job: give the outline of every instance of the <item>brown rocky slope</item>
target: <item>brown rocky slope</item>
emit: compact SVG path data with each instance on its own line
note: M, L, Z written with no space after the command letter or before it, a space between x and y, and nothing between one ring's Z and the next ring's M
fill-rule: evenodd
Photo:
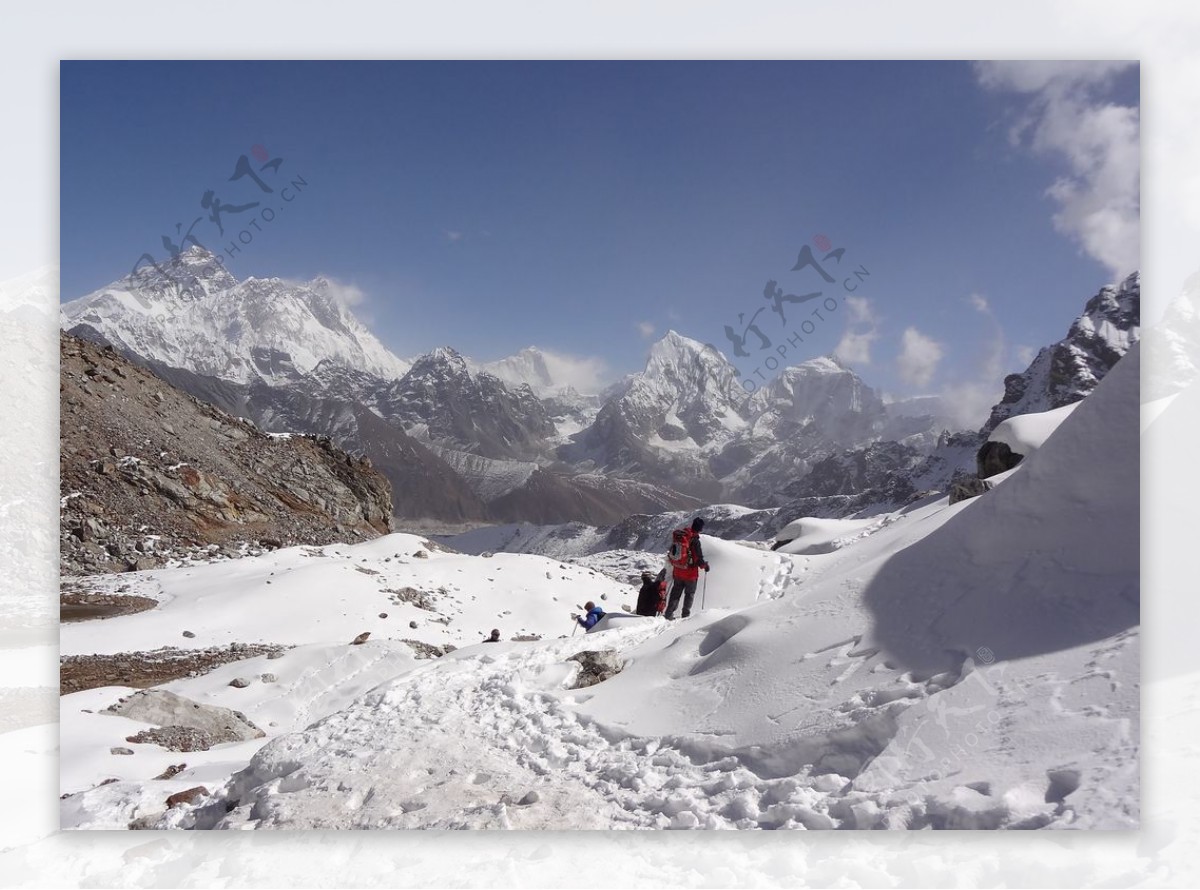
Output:
M299 436L273 437L177 389L108 348L61 333L60 419L61 573L83 574L153 568L171 557L253 548L376 537L392 529L392 490L389 481L366 460L351 457L325 439Z

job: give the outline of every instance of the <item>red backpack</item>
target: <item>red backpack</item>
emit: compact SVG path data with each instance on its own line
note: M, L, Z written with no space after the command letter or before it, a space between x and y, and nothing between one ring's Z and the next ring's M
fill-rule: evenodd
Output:
M695 532L689 528L675 529L672 535L672 541L667 558L673 569L680 570L685 570L692 567L692 554L691 545Z

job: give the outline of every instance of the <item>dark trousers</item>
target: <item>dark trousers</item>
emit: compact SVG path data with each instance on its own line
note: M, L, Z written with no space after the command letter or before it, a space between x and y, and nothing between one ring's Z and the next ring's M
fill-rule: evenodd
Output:
M686 581L681 579L673 579L673 583L665 615L668 620L672 619L682 595L683 603L681 617L686 618L690 616L697 585L697 580Z

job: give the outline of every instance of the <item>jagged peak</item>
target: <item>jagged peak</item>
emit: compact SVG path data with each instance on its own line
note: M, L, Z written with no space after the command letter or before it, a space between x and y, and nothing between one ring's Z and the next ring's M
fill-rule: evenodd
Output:
M716 358L725 359L718 350L712 346L682 335L672 329L651 346L646 367L649 371L653 366L676 365L681 361L690 360L706 354Z
M413 367L429 365L444 365L468 374L468 367L466 359L458 352L450 346L440 346L421 356L414 362Z
M191 244L179 253L178 258L182 261L190 263L205 263L217 261L216 254L204 247L198 244Z
M833 353L812 358L793 366L795 368L825 373L848 373L856 375L856 373L851 365L839 358Z
M237 278L226 269L222 258L202 246L191 244L174 256L156 259L154 264L143 261L123 280L149 282L159 279L163 275L187 284L198 281L206 281L222 289L227 289L239 283Z

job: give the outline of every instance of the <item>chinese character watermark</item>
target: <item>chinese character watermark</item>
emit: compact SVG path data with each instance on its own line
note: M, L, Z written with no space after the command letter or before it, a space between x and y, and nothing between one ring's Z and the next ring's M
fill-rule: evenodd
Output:
M835 246L828 236L820 234L799 250L797 261L790 271L799 272L811 269L819 279L821 289L792 292L776 279L768 279L761 295L769 305L761 306L751 313L739 312L736 325L724 324L724 332L736 358L752 360L742 364L738 371L740 386L746 396L751 395L769 380L769 375L787 365L787 358L792 349L801 346L840 305L840 298L855 291L871 274L865 265L841 267L847 249ZM779 323L763 327L772 316L777 317ZM754 367L749 370L741 370L752 363ZM813 253L814 245L821 255Z
M184 275L180 256L191 247L197 247L212 255L216 264L223 267L227 256L232 258L254 240L255 232L262 233L264 224L272 223L284 207L292 202L309 185L304 176L296 174L282 185L277 181L273 187L262 177L269 173L272 179L278 180L284 158L272 156L262 144L256 144L251 148L254 164L246 154L239 156L227 181L233 183L247 178L257 186L260 199L238 203L223 200L214 188L204 189L198 203L205 213L196 217L184 231L182 222L176 223L174 235L164 234L161 238L163 248L169 257L160 263L151 252L144 252L133 265L130 276L137 277L150 267L172 285L179 299L189 301L198 298L198 294L180 285L180 279ZM218 252L209 248L195 232L197 225L207 220L216 230L217 238L226 238L226 224L235 216L244 227L235 233L231 231L227 245ZM264 203L262 195L269 195L281 202L276 207ZM206 275L216 271L212 266L197 271ZM257 209L256 213L242 222L241 215ZM210 233L202 233L205 240L210 239ZM197 270L192 269L187 273L190 278Z

